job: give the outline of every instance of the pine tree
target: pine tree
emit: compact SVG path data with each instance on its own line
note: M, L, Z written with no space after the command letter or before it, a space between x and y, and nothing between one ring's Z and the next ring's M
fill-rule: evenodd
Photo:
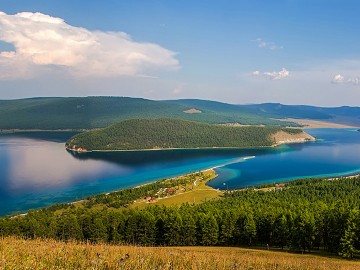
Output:
M182 245L188 246L192 246L196 244L196 224L194 219L191 214L185 213L183 214L182 223L182 233L183 237L182 241Z
M200 228L201 234L200 240L200 244L206 246L216 245L218 240L218 225L216 220L213 215L210 212L209 214L202 216L202 220L200 223L202 227Z
M219 243L222 245L229 245L233 244L233 235L235 227L236 217L233 212L225 210L222 216L220 225L219 226Z
M172 246L178 245L182 245L182 229L181 231L182 225L182 219L177 209L178 208L168 208L169 211L165 220L164 229L164 239L166 244Z
M358 237L358 233L359 229L357 224L359 220L359 210L355 209L352 209L349 214L349 216L347 220L347 224L344 235L343 236L340 241L340 250L339 255L343 256L345 258L353 259L354 255L360 251L356 249L356 245L359 240Z
M277 246L281 247L283 250L283 247L287 245L289 240L289 231L288 224L286 216L282 214L283 215L280 215L276 218L274 223L273 238L273 243Z
M154 217L151 213L144 211L143 211L139 213L139 216L137 224L137 241L140 245L149 246L154 245L155 243L156 229L156 222Z

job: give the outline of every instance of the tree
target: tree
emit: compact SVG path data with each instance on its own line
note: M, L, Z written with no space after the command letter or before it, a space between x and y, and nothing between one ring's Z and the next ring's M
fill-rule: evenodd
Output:
M127 214L130 216L128 216L125 227L124 234L124 238L126 242L133 245L137 244L137 231L138 217L138 213L137 211L133 211Z
M294 221L294 229L292 233L292 243L293 247L297 249L301 249L304 253L306 250L310 251L312 247L315 236L316 230L315 221L314 217L312 213L308 211L304 211L300 213L299 213L297 217Z
M168 212L165 220L164 229L164 240L166 245L174 246L177 245L182 245L182 236L183 238L181 227L182 229L182 219L177 209L172 207L168 209Z
M289 230L287 219L285 215L281 214L275 220L273 227L273 241L274 245L278 246L282 248L288 244L289 238L290 233Z
M349 214L346 227L345 232L343 236L340 241L340 250L339 255L343 256L345 258L353 259L354 255L360 251L356 249L357 242L359 241L358 235L359 227L358 228L359 222L359 210L355 209L352 209Z
M191 214L187 213L183 213L181 233L183 237L182 241L182 245L189 246L197 245L196 244L196 224L194 219Z
M221 218L221 221L219 225L219 243L222 245L229 245L233 244L233 235L235 227L236 217L232 211L225 210Z
M200 216L200 218L198 224L198 234L199 244L205 246L216 245L218 240L218 225L216 220L212 214L208 213L207 215L204 214Z
M140 245L149 246L154 245L155 243L156 229L156 222L154 217L151 213L144 211L143 211L139 213L139 216L137 222L137 241Z
M236 223L234 234L236 241L241 245L252 245L252 244L257 232L256 225L253 214L250 212L243 212L239 217Z
M117 243L121 242L122 238L122 232L124 225L124 217L122 213L112 212L111 212L108 214L108 218L107 222L108 226L108 230L107 235L108 233L108 241L111 243Z
M83 239L83 236L81 228L79 224L75 215L70 212L65 212L56 218L56 236L61 240L79 240Z

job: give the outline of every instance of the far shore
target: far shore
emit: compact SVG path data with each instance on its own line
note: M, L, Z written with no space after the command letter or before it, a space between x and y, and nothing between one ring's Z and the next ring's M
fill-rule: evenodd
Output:
M294 122L302 126L303 129L320 128L358 128L360 127L349 125L336 123L325 121L319 120L301 119L291 118L288 118L284 119L275 119L278 120L288 122Z
M82 132L95 130L98 128L93 128L95 129L0 129L0 133L14 133L31 132Z
M162 151L183 150L220 150L224 149L224 150L228 149L231 150L254 149L273 148L283 144L304 143L309 142L311 141L303 141L293 140L295 141L291 141L281 142L267 146L259 146L237 147L205 147L183 148L163 148L141 149L125 149L103 150L88 150L78 151L75 149L71 149L73 148L66 147L67 150L72 151L76 153L83 153L100 152L98 153L105 152L132 152L153 151Z

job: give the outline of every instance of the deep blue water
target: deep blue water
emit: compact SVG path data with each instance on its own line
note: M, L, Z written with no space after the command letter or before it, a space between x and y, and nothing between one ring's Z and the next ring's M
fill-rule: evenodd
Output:
M59 202L69 202L77 199L81 199L93 194L112 191L123 188L136 186L141 184L217 166L218 177L210 182L211 186L223 189L239 188L263 183L315 176L333 176L360 173L360 133L354 129L313 129L307 131L322 140L315 142L300 144L283 145L277 148L217 150L184 150L90 153L74 154L65 150L64 142L75 133L65 132L44 132L0 134L0 216L16 212L22 212L32 208L44 207ZM243 159L249 156L255 156L255 158Z

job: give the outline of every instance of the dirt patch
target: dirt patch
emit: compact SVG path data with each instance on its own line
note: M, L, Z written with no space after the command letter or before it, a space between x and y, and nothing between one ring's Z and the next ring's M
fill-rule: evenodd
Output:
M202 111L194 108L191 108L193 109L189 109L182 112L190 114L198 113L202 113Z

